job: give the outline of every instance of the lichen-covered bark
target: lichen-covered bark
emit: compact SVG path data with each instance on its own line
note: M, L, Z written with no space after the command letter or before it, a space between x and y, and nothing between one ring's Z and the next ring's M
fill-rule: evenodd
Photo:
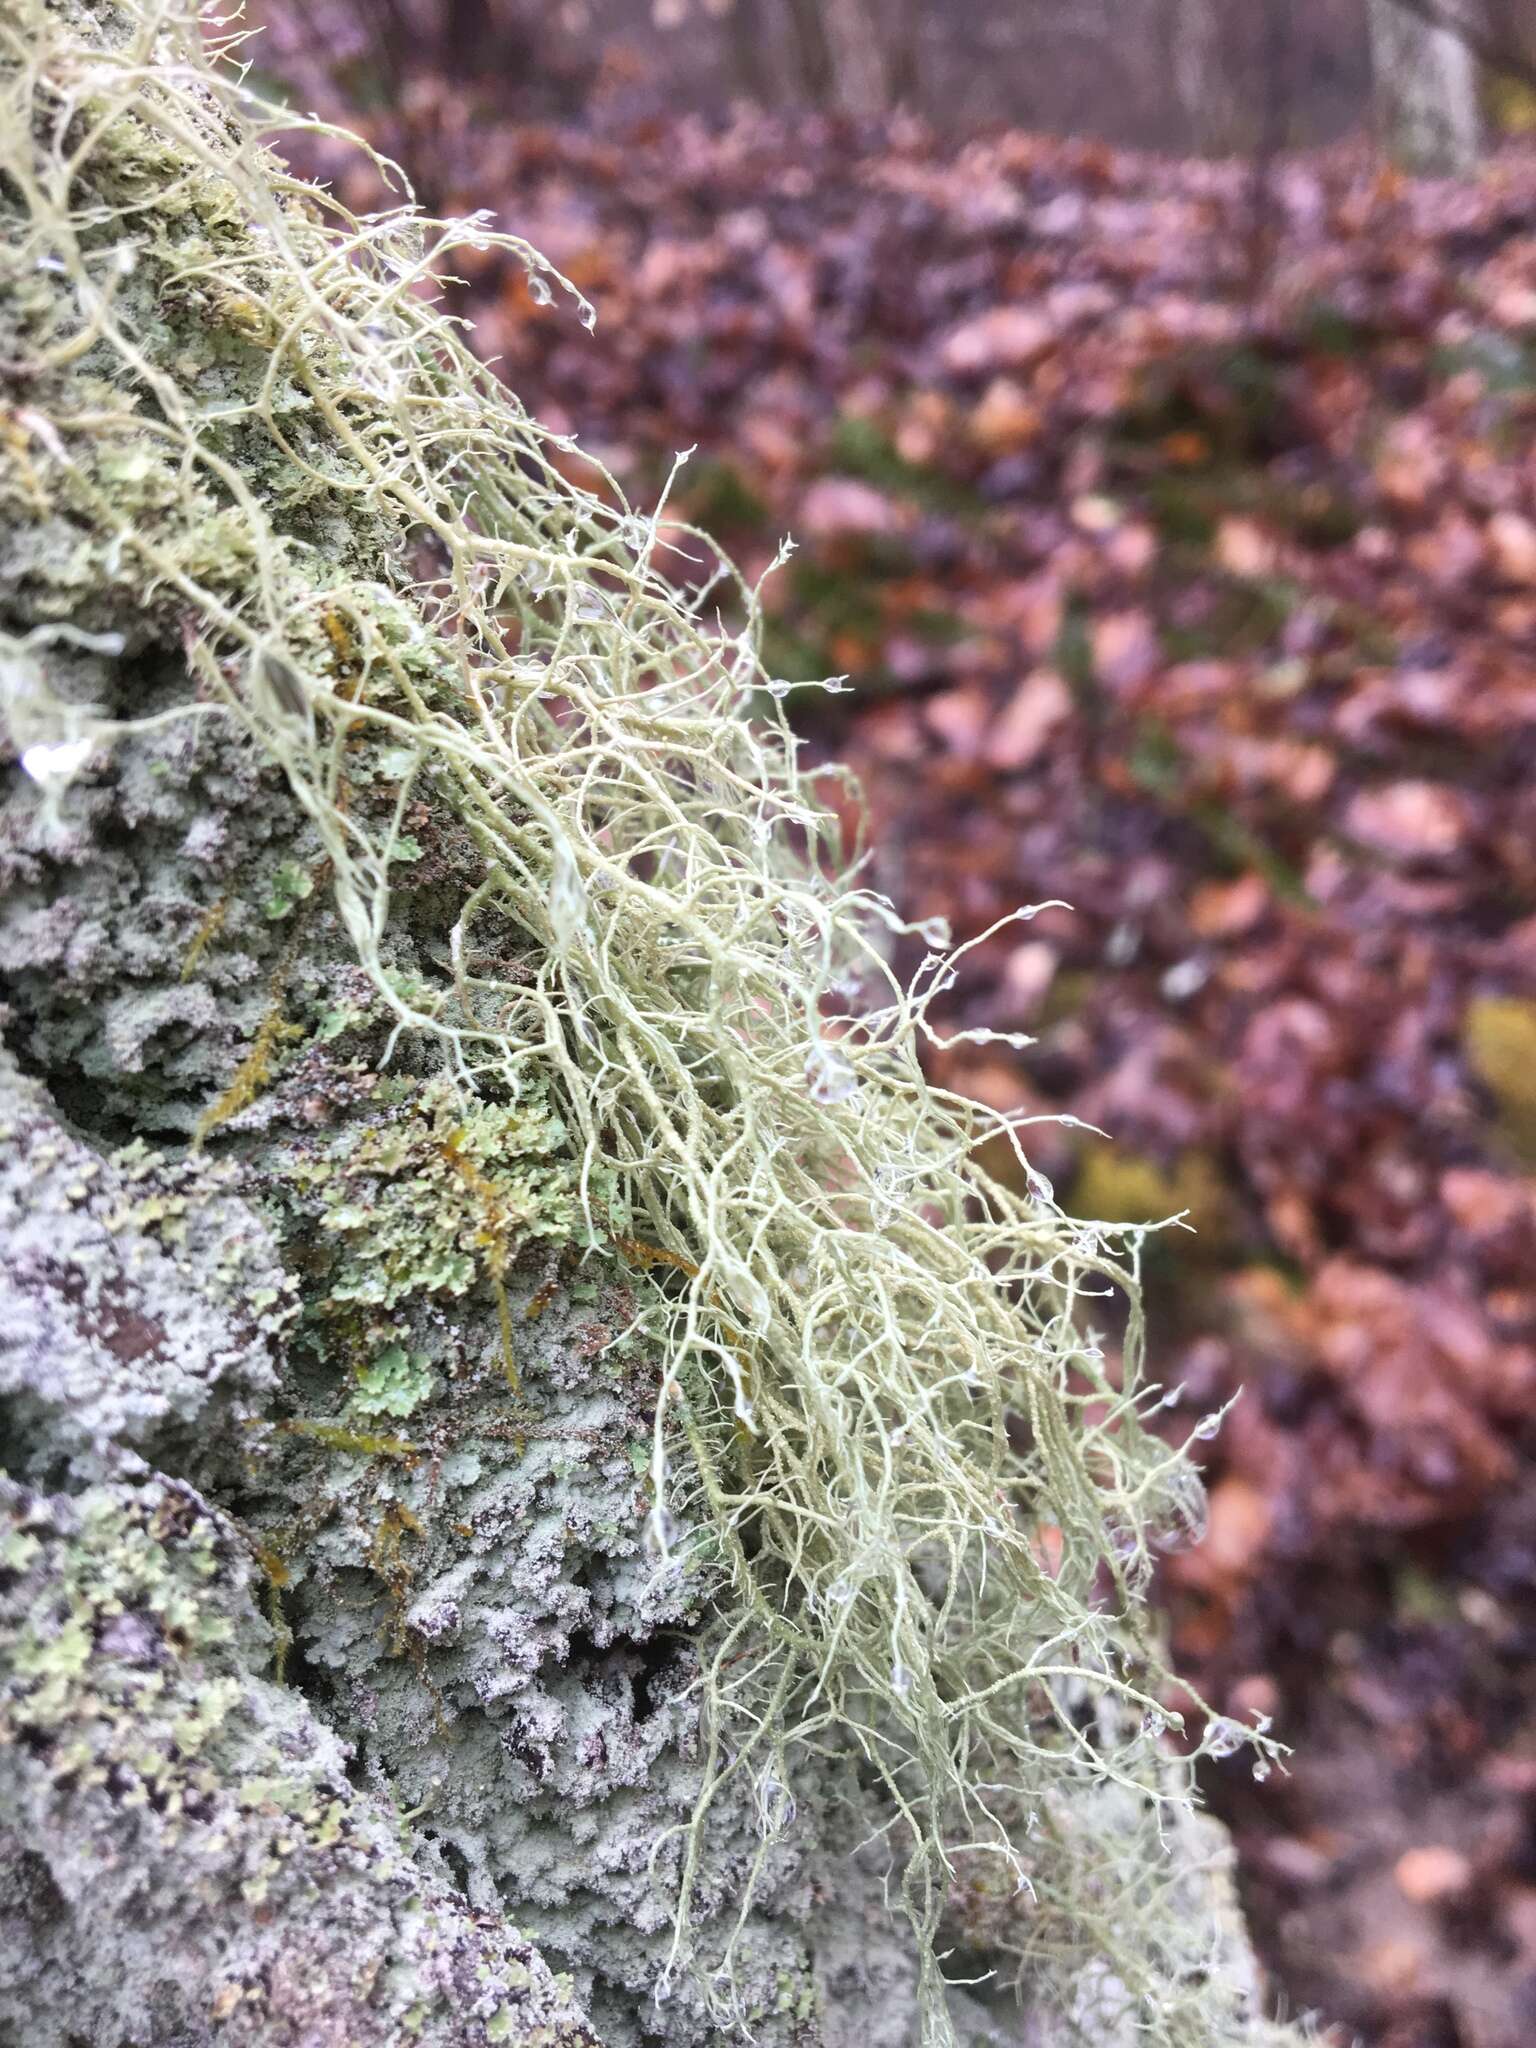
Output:
M292 612L327 647L322 593L340 578L367 579L380 628L429 684L436 656L411 603L403 534L346 484L344 462L297 391L275 393L284 448L249 414L272 362L261 310L220 286L217 264L251 231L163 132L120 119L71 195L148 373L127 382L111 346L71 349L82 297L0 179L0 627L11 766L0 771L0 958L9 1060L0 1101L0 1383L13 1531L5 1579L0 2002L28 2041L561 2042L589 2039L581 2009L513 1928L531 1925L610 2043L714 2039L712 1998L691 1973L663 1987L678 1859L700 1779L696 1668L684 1628L708 1574L656 1567L641 1541L655 1375L623 1266L580 1228L568 1134L534 1093L518 1106L468 1106L407 1048L383 1068L390 1019L351 956L313 829L281 772L224 719L177 719L116 745L62 789L19 765L41 713L144 720L195 700L180 574L235 606L253 576L282 577ZM750 1868L768 1855L768 1891L736 1937L730 2003L763 2041L816 2040L818 1995L804 1928L818 1898L815 1809L793 1850L766 1848L747 1787L713 1815L699 1906L724 1945ZM424 802L398 880L391 966L419 986L442 976L441 944L465 855L462 826ZM76 30L123 36L127 13L5 4L6 63ZM206 409L209 464L190 474L153 430L160 370ZM392 800L391 763L364 746L349 763L350 800L364 812ZM283 557L256 563L246 491L284 540ZM113 534L124 517L154 546L155 574ZM171 200L125 212L174 174Z
M386 1802L353 1783L344 1746L295 1692L255 1675L270 1649L270 1630L256 1612L247 1539L188 1484L158 1476L51 1495L0 1482L0 1625L8 1648L0 1712L0 1919L7 1955L0 1991L0 2032L17 2041L252 2043L268 2048L342 2048L361 2042L533 2043L549 2048L596 2048L569 1988L497 1914L475 1913Z
M174 729L117 747L109 771L74 787L60 808L14 767L0 802L0 935L15 1048L38 1079L10 1083L0 1225L7 1261L0 1316L11 1469L44 1486L169 1470L237 1512L279 1636L242 1633L253 1698L280 1664L349 1743L352 1770L417 1819L404 1829L473 1929L510 1912L576 1978L606 2041L711 2038L708 1998L689 1977L659 2009L680 1843L699 1785L696 1663L678 1628L701 1596L679 1567L659 1578L641 1539L656 1361L639 1339L618 1343L636 1308L623 1268L581 1241L565 1133L535 1099L515 1109L468 1105L405 1061L379 1072L385 1028L331 908L287 879L308 880L315 854L283 791L227 733ZM814 1808L799 1845L775 1854L771 1892L737 1944L734 1996L761 2037L813 2040L816 1994L802 1924L813 1905ZM116 1951L146 1941L125 1893L71 1894L51 1956L77 1956L76 2001L126 1978ZM216 1827L199 1850L216 1877L186 1902L190 1959L232 1947L254 1985L269 1947L226 1919L244 1867L220 1874L233 1835ZM88 670L96 703L175 701L177 656L166 650L48 659L54 688ZM746 1791L713 1821L704 1909L726 1929L763 1841ZM347 1892L322 1883L294 1895L309 1952L351 1956L375 1864L360 1865ZM428 966L436 867L453 856L429 820L417 888L420 955L398 936L402 968ZM71 1807L46 1808L39 1837L67 1867L90 1855ZM366 2030L335 2039L392 2040L404 1992L379 1997ZM261 1720L222 1757L239 1778L260 1770ZM408 1853L398 1841L377 1907L383 1939ZM213 1106L223 1113L203 1152L174 1141ZM494 1274L485 1247L489 1224L514 1253ZM124 607L119 629L136 642L145 620ZM118 1944L90 1932L126 1913ZM57 1122L42 1083L78 1126ZM104 2016L93 2043L119 2039Z
M6 1535L0 1573L0 2024L38 2048L251 2043L842 2048L1079 2037L1195 2048L1270 2040L1224 1909L1160 1816L1183 1809L1144 1633L1101 1597L1110 1576L1132 1611L1151 1531L1190 1511L1192 1488L1061 1304L1087 1277L1132 1278L1044 1202L1004 1215L962 1161L975 1138L921 1081L910 998L864 1046L819 1025L842 941L895 915L832 891L788 844L820 831L783 732L768 752L745 724L739 661L654 572L645 525L573 490L519 410L433 324L415 223L320 225L321 195L291 188L210 72L182 0L0 0L0 1414ZM1009 1972L993 1999L945 1989L933 1937L973 1976ZM1010 1465L1014 1407L1031 1415L1029 1455ZM849 955L876 980L885 955L865 933ZM914 1942L885 1909L905 1889Z
M274 1682L273 1584L283 1573L252 1530L163 1466L230 1478L243 1436L276 1392L280 1336L295 1316L294 1292L263 1222L235 1192L231 1168L159 1157L134 1143L108 1158L58 1121L43 1090L0 1056L0 1398L8 1476L0 1489L0 2039L101 2044L218 2041L313 2044L538 2042L549 2048L590 2048L595 2039L569 1989L498 1912L477 1911L403 1816L382 1773L371 1786L346 1744L298 1690Z

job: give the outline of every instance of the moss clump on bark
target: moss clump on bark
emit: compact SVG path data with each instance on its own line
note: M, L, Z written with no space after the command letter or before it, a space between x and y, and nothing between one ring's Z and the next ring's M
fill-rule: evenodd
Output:
M430 282L486 225L352 216L262 152L270 117L178 0L0 0L0 691L11 763L0 800L0 962L18 1078L5 1179L17 1222L58 1242L17 1266L7 1322L16 1481L56 1491L16 1513L49 1540L25 1555L4 1680L8 1757L36 1831L6 1867L7 1940L32 1941L45 1881L67 1902L48 1949L52 2041L74 1996L105 2045L305 2013L244 1859L266 1851L298 1875L277 1916L330 2005L311 2038L578 2039L587 2022L505 1929L525 1926L609 2043L936 2041L1018 2025L946 1989L941 1945L1006 1970L1038 2023L1193 2048L1265 2036L1186 1837L1190 1768L1165 1746L1170 1685L1141 1609L1152 1544L1198 1516L1190 1468L1144 1430L1135 1245L987 1180L973 1154L1019 1132L926 1086L917 1057L945 939L911 988L888 965L896 913L859 887L783 723L752 724L757 622L723 633L717 592L666 575L661 521L567 480L568 458L469 355ZM124 1764L115 1607L153 1635L158 1572L191 1605L141 1706L197 1785ZM235 1826L244 1784L283 1778L293 1746L319 1757L304 1814L342 1806L394 1845L332 1877L332 1841ZM176 1970L134 1957L160 2005L119 1996L142 1859L192 1858ZM142 1520L185 1498L213 1550L146 1549ZM372 1887L390 1961L347 1974ZM1113 1364L1085 1322L1105 1291L1129 1305ZM108 1843L123 1889L69 1890L93 1840ZM174 1841L136 1833L143 1802L177 1808ZM882 1890L911 1923L905 1946L878 1928ZM428 1913L401 1932L399 1887L420 1882ZM444 2005L468 1970L492 2004ZM538 1994L502 2000L513 1958Z

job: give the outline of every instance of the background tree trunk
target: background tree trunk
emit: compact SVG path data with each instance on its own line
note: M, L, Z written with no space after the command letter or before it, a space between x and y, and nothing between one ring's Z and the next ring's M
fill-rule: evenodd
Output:
M1169 60L1175 97L1187 126L1192 146L1202 152L1220 146L1219 125L1227 113L1220 61L1219 13L1213 0L1171 0L1166 16Z
M1482 136L1476 58L1456 27L1432 18L1432 10L1405 6L1398 0L1368 0L1379 132L1391 155L1407 169L1435 175L1466 173L1477 161Z
M772 42L765 30L761 0L732 0L724 17L733 89L748 100L771 101L779 96L779 66L775 63Z
M835 67L823 17L822 0L787 0L795 50L797 81L800 91L807 100L818 106L827 103L834 91Z
M833 58L835 100L843 109L859 118L874 118L887 111L891 98L890 60L892 56L891 31L895 24L886 20L887 10L875 0L825 0L826 34Z

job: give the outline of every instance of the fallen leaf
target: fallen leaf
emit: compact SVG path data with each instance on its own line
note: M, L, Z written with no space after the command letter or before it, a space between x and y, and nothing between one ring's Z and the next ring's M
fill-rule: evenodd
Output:
M1497 569L1507 580L1523 584L1536 584L1536 523L1516 512L1503 510L1494 514L1488 524L1488 538Z
M948 334L941 347L941 361L946 371L955 376L969 376L1025 367L1039 357L1052 343L1055 333L1051 323L1042 313L1023 306L997 306L959 325Z
M807 538L824 541L849 536L859 537L888 535L897 531L902 523L898 509L887 494L857 479L833 476L818 479L807 489L800 501L796 524Z
M1467 1857L1453 1847L1437 1844L1412 1848L1401 1855L1394 1866L1393 1876L1399 1889L1411 1903L1427 1906L1440 1905L1466 1892L1472 1881L1472 1867Z
M1443 858L1461 847L1466 828L1462 801L1458 793L1442 784L1412 780L1357 794L1349 804L1345 818L1346 830L1366 845L1389 856L1401 859Z
M1072 714L1072 698L1063 680L1052 671L1040 670L1025 678L990 726L982 748L988 764L1001 773L1017 772L1035 763Z

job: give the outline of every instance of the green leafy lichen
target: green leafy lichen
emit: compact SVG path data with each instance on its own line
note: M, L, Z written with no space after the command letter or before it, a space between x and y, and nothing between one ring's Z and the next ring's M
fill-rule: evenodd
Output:
M295 1147L282 1162L282 1200L314 1233L310 1298L320 1316L358 1307L389 1313L403 1302L426 1296L462 1297L479 1278L504 1271L529 1245L541 1239L568 1244L577 1235L579 1212L574 1170L560 1119L541 1103L503 1105L466 1099L450 1085L440 1082L417 1089L405 1088L396 1102L379 1101L366 1121L309 1150Z
M358 1377L349 1403L353 1410L367 1416L388 1415L404 1419L432 1395L434 1380L425 1353L407 1351L403 1345L395 1344L380 1351Z

